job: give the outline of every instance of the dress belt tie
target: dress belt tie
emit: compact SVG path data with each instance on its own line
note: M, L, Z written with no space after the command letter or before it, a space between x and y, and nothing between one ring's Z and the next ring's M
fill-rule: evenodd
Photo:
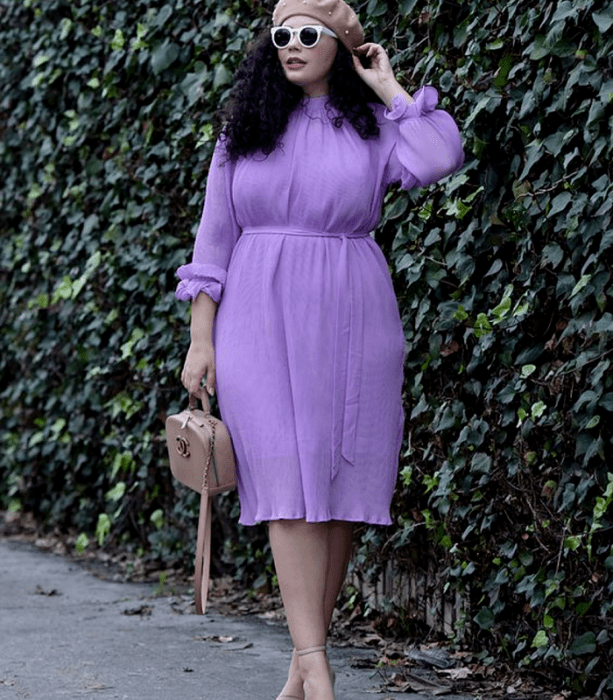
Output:
M347 238L363 238L371 236L368 231L340 232L323 231L311 229L305 229L298 227L270 226L256 226L252 227L244 227L241 231L241 235L262 234L297 235L297 236L320 237Z
M361 383L364 330L364 301L362 285L353 283L348 254L348 239L369 238L369 232L337 232L319 231L297 228L260 226L262 227L247 227L242 230L242 235L269 234L341 238L341 247L337 269L337 297L336 301L333 361L331 465L331 481L337 476L340 467L341 457L351 464L355 464L355 456L359 399L359 394Z

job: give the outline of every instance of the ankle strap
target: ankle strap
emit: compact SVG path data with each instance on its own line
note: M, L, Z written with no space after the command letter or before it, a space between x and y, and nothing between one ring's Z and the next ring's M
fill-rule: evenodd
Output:
M302 656L313 653L319 652L323 652L325 653L327 649L326 646L316 646L318 647L313 647L301 650L296 650L296 652L298 656Z

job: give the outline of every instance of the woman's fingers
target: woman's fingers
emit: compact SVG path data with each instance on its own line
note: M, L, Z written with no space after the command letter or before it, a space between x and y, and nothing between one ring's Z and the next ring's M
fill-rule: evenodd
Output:
M206 389L209 395L212 396L215 394L215 387L216 373L214 364L209 367L206 373Z
M367 42L355 48L354 47L354 52L362 53L371 52L377 49L382 49L382 46L373 42Z
M200 387L203 375L199 377L198 375L191 372L187 371L184 376L182 380L182 384L188 392L193 394L197 393Z
M354 67L357 72L361 75L364 70L364 69L357 55L355 53L352 57Z
M372 61L377 60L378 61L384 57L387 58L385 51L381 45L373 43L366 43L354 49L354 53L361 54Z
M385 49L381 45L373 43L366 43L353 50L353 57L354 65L360 77L373 87L393 76L393 70ZM359 59L363 56L370 61L367 69L363 67Z
M201 389L203 378L206 377L206 391L212 396L215 392L215 359L213 345L203 347L199 346L190 345L181 376L181 380L184 387L191 393L196 393Z

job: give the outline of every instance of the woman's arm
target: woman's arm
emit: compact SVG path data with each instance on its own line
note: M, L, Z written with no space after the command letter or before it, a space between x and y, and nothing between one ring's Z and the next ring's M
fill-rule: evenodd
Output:
M181 376L181 381L187 390L194 394L200 389L202 380L206 377L206 389L211 396L215 390L215 356L212 337L213 325L217 307L222 295L229 263L234 246L240 234L240 229L235 217L231 194L234 165L226 159L224 144L221 138L216 145L207 180L206 195L201 219L196 237L192 262L179 268L178 275L181 280L176 292L177 299L192 302L191 323L191 341Z
M386 184L398 181L406 190L416 186L428 186L462 167L464 161L463 148L458 128L452 117L445 110L437 109L438 95L433 87L422 87L412 97L404 90L395 78L388 56L381 45L368 43L354 49L353 60L356 71L361 78L380 98L389 107L384 115L388 121L395 123L394 144L387 166ZM359 59L360 54L370 58L370 67L364 68Z
M206 376L206 391L212 396L215 391L215 354L212 337L213 324L217 308L217 304L206 293L201 293L192 301L191 312L191 341L182 372L181 380L186 389L191 393L196 393L200 388L202 381Z
M192 262L178 268L177 273L181 281L174 296L183 301L195 299L200 292L205 292L216 302L220 301L233 248L240 234L240 230L236 220L231 196L234 164L227 160L223 140L221 136L216 145L208 174L205 201L194 247Z

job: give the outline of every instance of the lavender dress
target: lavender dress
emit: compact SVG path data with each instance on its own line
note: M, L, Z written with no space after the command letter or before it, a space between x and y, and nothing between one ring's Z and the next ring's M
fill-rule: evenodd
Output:
M376 106L381 132L379 140L363 140L349 123L336 129L326 97L306 99L293 114L280 146L269 156L256 155L231 162L224 157L223 140L218 143L210 169L204 207L191 264L179 267L178 299L190 300L203 291L219 302L215 325L218 399L222 416L231 433L236 453L242 524L279 519L338 520L391 524L389 509L395 484L402 433L403 331L386 260L369 233L377 227L386 186L398 180L405 189L432 183L460 167L464 159L458 129L448 113L435 109L438 93L429 87L417 91L413 105L397 96L391 110Z

